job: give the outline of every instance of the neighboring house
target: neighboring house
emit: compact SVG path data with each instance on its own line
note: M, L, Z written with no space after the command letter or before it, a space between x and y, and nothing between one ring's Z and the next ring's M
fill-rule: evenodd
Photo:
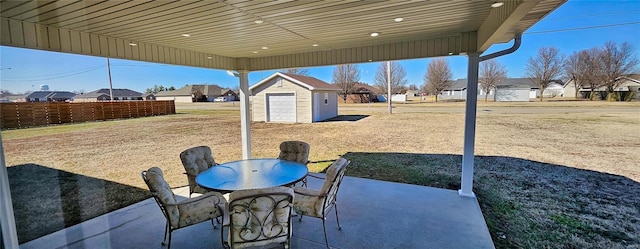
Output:
M640 99L640 75L632 75L628 76L624 76L619 79L620 81L619 86L613 91L618 94L619 94L621 99L625 100L628 98L636 99ZM576 89L574 85L573 80L569 80L564 86L564 97L574 97ZM578 98L588 99L591 92L591 90L588 86L584 86L578 90ZM598 88L594 90L595 94L596 94L602 99L606 98L607 88L603 86Z
M68 101L76 96L76 94L71 92L65 91L35 91L30 93L29 93L24 96L24 101L29 102L63 102Z
M499 84L497 87L495 99L496 102L528 102L530 98L530 92L531 88L529 84L521 84L523 83L517 84Z
M327 83L318 79L311 77L277 72L257 83L250 88L252 99L252 107L253 121L278 122L301 123L310 123L324 120L338 116L338 93L342 90L338 87Z
M354 84L352 88L351 93L347 95L346 103L363 103L378 102L378 96L380 95L380 91L375 87L371 86L367 84L358 82ZM340 91L338 98L338 102L344 103L345 101L341 92ZM335 87L340 88L338 85L334 84Z
M14 94L0 93L0 103L19 102L23 102L25 101L24 97L26 96L23 94Z
M152 93L147 93L142 95L143 100L151 101L156 100L155 95Z
M453 81L449 87L445 89L438 95L438 99L445 100L451 99L458 100L465 100L466 98L467 79L460 79Z
M483 100L485 97L490 100L494 100L494 93L496 101L529 101L529 98L534 98L539 92L537 86L532 89L533 82L527 78L507 78L499 83L496 91L492 90L487 93L483 92L479 84L477 96L478 100ZM453 81L450 87L446 89L438 95L438 99L447 100L466 100L467 83L467 79L460 79Z
M224 97L225 99L225 101L235 101L239 100L239 98L237 94L233 90L227 89L221 89L221 95L218 97Z
M162 91L155 94L156 100L173 100L176 102L213 102L215 98L220 96L222 92L221 86L213 85L188 85L176 90L170 91Z
M110 90L107 88L104 88L83 94L77 95L73 98L73 102L87 102L106 101L110 101ZM113 101L136 101L143 100L142 93L128 89L112 89L113 97Z
M562 82L562 81L557 80L552 82L546 87L543 93L543 98L547 98L562 97L564 96L564 86ZM538 88L537 85L536 88Z
M408 96L406 97L415 97L420 96L420 91L418 90L407 90L405 94Z

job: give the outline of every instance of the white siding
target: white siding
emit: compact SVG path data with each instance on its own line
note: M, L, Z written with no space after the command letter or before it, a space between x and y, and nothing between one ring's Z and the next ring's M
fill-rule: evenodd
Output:
M320 121L332 118L338 116L338 95L336 91L314 91L314 93L318 93L317 97L319 98L319 101L314 101L313 103L318 105L318 108L312 108L319 111L316 121Z
M528 102L529 100L529 89L498 89L496 97L496 101L501 102L512 102L519 101Z
M301 123L312 123L311 108L312 93L307 89L294 83L279 77L277 77L265 83L259 87L252 90L251 96L253 96L252 111L253 121L267 121L266 113L267 109L266 103L266 93L295 93L296 99L296 122Z
M175 102L188 103L192 103L193 101L191 97L189 96L156 96L156 100L174 100Z

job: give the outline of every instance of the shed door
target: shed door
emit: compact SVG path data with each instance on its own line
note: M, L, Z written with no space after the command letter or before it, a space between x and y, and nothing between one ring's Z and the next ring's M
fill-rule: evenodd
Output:
M268 113L267 122L296 122L296 99L294 93L271 93L266 95L267 97L267 115Z

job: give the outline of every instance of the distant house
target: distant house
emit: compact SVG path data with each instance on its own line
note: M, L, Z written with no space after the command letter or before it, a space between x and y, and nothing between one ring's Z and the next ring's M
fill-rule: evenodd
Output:
M35 91L30 93L29 93L24 96L24 101L29 102L63 102L68 101L76 96L76 94L71 92L65 91Z
M533 88L533 82L528 78L508 78L501 81L498 85L496 90L491 90L488 92L484 92L479 85L477 95L479 99L494 99L494 93L496 101L529 101L529 98L535 98L539 92L538 87ZM438 95L438 99L448 100L446 99L457 100L466 100L467 83L467 79L459 79L452 82L451 86L446 89Z
M151 93L147 93L142 95L143 100L152 101L152 100L156 100L155 95L156 94Z
M225 97L225 100L228 101L235 101L239 100L238 94L232 90L230 89L221 89L221 95L218 97Z
M73 102L87 102L106 101L110 101L110 90L107 88L104 88L83 94L77 95L73 98ZM143 100L142 93L128 89L112 89L113 97L113 101L136 101Z
M363 103L378 102L378 96L382 93L375 87L371 86L367 84L358 82L354 84L352 88L351 93L347 95L346 103ZM339 92L338 101L341 102L345 102L344 96ZM341 88L339 86L334 84L337 88Z
M640 75L634 74L635 75L624 76L619 79L619 86L613 91L619 94L621 99L624 100L628 98L636 99L640 99ZM576 90L573 80L569 80L564 86L564 97L574 98ZM587 86L578 89L578 98L588 99L591 93L591 89ZM606 98L607 91L606 87L600 87L594 90L595 94L602 99Z
M342 90L338 87L327 83L318 79L311 77L277 72L257 83L250 88L252 101L252 107L253 121L278 122L303 123L310 123L324 120L338 116L338 93Z
M173 100L176 102L185 102L189 103L194 102L212 102L215 98L220 96L222 92L222 88L216 85L195 85L188 85L176 90L170 91L162 91L155 94L156 100Z

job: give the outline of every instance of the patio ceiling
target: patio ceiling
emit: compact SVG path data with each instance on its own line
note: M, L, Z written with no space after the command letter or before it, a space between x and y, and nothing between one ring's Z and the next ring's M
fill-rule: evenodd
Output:
M241 0L221 1L151 1L147 0L123 1L2 1L0 3L1 28L1 45L152 62L231 70L259 70L432 57L485 51L491 44L508 42L565 2L565 0L523 1L504 1L503 7L491 8L492 1L260 1ZM379 32L379 37L369 36L373 32ZM403 22L395 22L394 18L403 18Z

